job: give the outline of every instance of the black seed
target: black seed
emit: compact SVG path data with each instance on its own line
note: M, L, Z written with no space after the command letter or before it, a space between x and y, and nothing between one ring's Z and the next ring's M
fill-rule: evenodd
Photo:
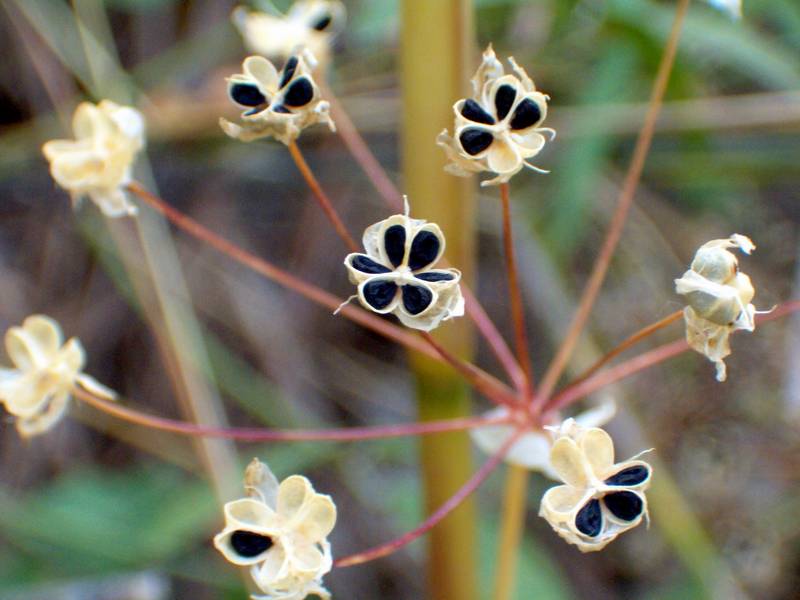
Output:
M314 91L311 81L307 77L302 77L297 79L289 86L287 91L284 96L284 104L290 107L301 107L307 105L313 99Z
M635 519L641 515L643 508L643 501L637 494L627 491L617 492L607 494L603 499L606 506L614 516L622 520L631 521Z
M495 95L495 106L498 120L503 120L509 112L513 104L516 97L516 91L514 87L505 83L499 87Z
M441 245L438 237L432 231L422 230L414 238L411 245L408 266L413 272L429 265L435 261L439 252Z
M491 125L495 123L494 118L487 112L473 99L467 99L464 104L461 110L461 115L472 121L485 124Z
M279 105L275 107L274 106L273 111L277 113L287 114L291 114L291 112L286 106L282 105Z
M598 499L592 499L577 513L575 524L577 529L582 533L590 537L595 537L600 534L602 527L602 515L600 505Z
M446 272L438 271L429 271L429 272L417 274L415 277L424 281L431 282L449 281L454 279L454 275Z
M613 475L605 480L606 485L623 486L631 486L641 484L649 475L649 469L642 465L638 465L623 470Z
M396 267L401 265L405 256L406 231L402 225L393 225L387 229L384 235L384 247L387 255L392 265Z
M402 294L403 304L406 310L412 315L416 315L422 313L432 303L433 295L431 291L420 286L408 285L402 286Z
M462 147L469 155L473 156L478 154L490 146L494 139L493 135L488 131L478 128L467 128L460 134L459 139Z
M352 258L350 262L351 266L359 271L366 273L373 274L388 273L390 270L367 256L358 254Z
M397 292L397 285L390 281L379 279L367 283L363 289L363 295L369 305L377 310L384 310L394 299Z
M325 14L320 17L312 26L315 30L319 31L323 31L328 28L332 21L332 17L328 14Z
M540 107L532 100L528 98L520 102L516 108L510 124L511 130L522 130L538 123L542 117L542 113Z
M235 83L229 86L229 97L235 102L240 105L250 107L256 107L267 103L267 98L261 92L256 85L244 83Z
M251 558L259 555L265 552L274 544L270 537L243 530L238 530L233 532L231 539L231 544L236 553L247 558Z
M282 89L291 79L293 77L299 61L295 55L289 58L284 67L279 85L279 89Z

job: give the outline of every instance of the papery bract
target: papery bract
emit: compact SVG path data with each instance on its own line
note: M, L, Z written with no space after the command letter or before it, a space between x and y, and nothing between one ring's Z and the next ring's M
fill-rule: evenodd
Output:
M539 126L546 118L548 96L537 91L531 78L512 58L508 59L514 73L506 75L491 46L484 52L482 63L472 80L474 98L460 100L454 104L455 123L453 137L444 129L437 138L437 142L445 151L449 162L445 169L452 174L464 176L485 171L494 172L497 176L480 184L489 185L505 183L525 166L546 173L527 161L538 154L547 142L543 132L554 138L555 130Z
M14 365L13 369L0 369L0 401L8 412L16 418L16 426L21 435L28 437L44 433L54 427L65 414L74 386L79 385L94 395L108 399L115 399L115 393L82 372L85 362L85 353L79 341L73 338L64 343L60 326L51 318L41 315L34 315L26 318L21 327L10 327L5 336L6 353Z
M445 238L439 227L435 224L409 217L407 202L405 214L394 215L367 228L363 234L364 253L350 253L344 261L351 282L358 286L357 298L364 307L379 314L395 314L402 323L408 327L430 332L444 321L464 314L464 301L459 284L462 274L456 269L435 269L434 265L439 261L445 250Z
M253 580L265 595L253 598L300 600L313 593L325 598L330 597L321 582L323 576L330 571L332 564L330 544L327 539L336 522L336 508L330 496L317 493L309 481L303 476L293 475L278 483L267 466L254 458L245 474L245 488L249 497L226 503L224 510L226 520L225 529L214 538L215 547L233 564L250 567Z
M272 137L287 145L295 141L303 129L317 123L326 123L333 132L335 126L329 115L329 103L323 100L311 73L316 60L308 50L289 58L280 74L269 60L260 56L250 56L243 61L243 73L234 75L228 79L228 93L231 100L245 109L241 115L241 124L235 124L221 117L220 124L225 133L234 138L247 142L266 137Z
M557 534L583 552L599 551L622 533L638 525L648 514L645 492L650 485L652 470L648 463L635 458L615 464L613 441L604 430L597 428L584 428L569 418L558 430L550 455L551 465L565 484L548 489L541 501L539 515L546 519Z
M97 105L86 102L80 104L76 110L73 119L74 140L54 140L44 143L42 150L50 165L51 174L57 183L71 194L74 203L87 195L109 218L135 214L136 208L129 200L124 187L131 181L133 164L137 153L144 147L144 120L140 112L130 107L121 106L108 100L103 100Z

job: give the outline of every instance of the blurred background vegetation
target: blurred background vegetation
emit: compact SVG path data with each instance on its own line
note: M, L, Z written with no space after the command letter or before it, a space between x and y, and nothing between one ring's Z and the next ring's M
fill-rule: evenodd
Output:
M225 98L224 76L237 72L245 50L228 17L235 3L221 0L0 0L0 245L0 319L3 330L36 311L54 316L87 347L89 372L146 411L186 418L186 371L173 356L189 354L209 407L233 423L282 427L389 423L415 418L413 389L403 350L276 287L180 234L163 247L164 285L148 288L147 260L127 222L107 223L89 203L74 214L64 193L54 187L39 149L44 140L68 136L70 115L78 100L108 97L142 107L148 120L148 158L139 177L156 185L164 198L230 239L342 296L352 292L337 258L342 251L281 144L240 144L223 136L216 119L236 114ZM257 454L281 477L300 471L338 502L340 520L331 540L339 556L388 540L422 520L416 439L351 444L313 443L195 447L185 439L127 426L78 405L56 430L26 444L7 421L0 425L0 598L243 598L242 582L209 542L221 525L221 511L206 468L216 455L237 465L217 490L238 485L238 467ZM609 389L623 410L609 427L623 456L653 446L657 477L650 498L653 523L627 534L600 554L584 556L558 539L535 513L548 480L534 477L516 598L548 599L796 598L800 587L800 376L800 324L785 319L736 337L726 384L715 383L711 362L688 354ZM737 23L699 1L691 6L665 106L632 214L585 339L573 363L576 371L635 330L681 307L672 285L702 242L736 232L751 236L759 249L740 263L756 284L759 309L800 295L800 273L796 272L800 215L800 6L796 0L744 0L744 19ZM477 40L517 59L552 98L548 122L560 135L536 160L551 176L523 172L511 183L522 275L529 312L535 369L540 374L565 328L613 206L675 8L672 2L644 0L476 0ZM330 84L397 183L399 92L397 76L398 2L347 0L348 26L338 41ZM309 161L354 232L386 216L385 207L335 135L311 130L300 141ZM335 571L325 579L336 598L420 598L424 541L364 567ZM502 275L496 190L480 190L479 297L510 339L505 280ZM479 493L481 578L487 598L492 578L501 480L498 472ZM677 324L644 344L651 346L683 335ZM171 276L170 257L179 258L185 283ZM496 365L482 347L478 360L497 373ZM450 106L457 98L429 98Z

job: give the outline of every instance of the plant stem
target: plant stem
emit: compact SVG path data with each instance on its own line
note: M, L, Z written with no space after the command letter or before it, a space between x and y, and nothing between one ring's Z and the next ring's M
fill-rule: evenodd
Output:
M476 233L475 227L476 205L473 182L444 173L444 154L433 142L436 135L454 119L449 102L463 95L468 79L467 67L473 52L471 19L472 0L401 0L400 81L402 100L401 159L404 189L414 201L416 216L439 224L447 234L446 258L463 272L463 282L471 282L474 268ZM458 506L427 536L426 597L439 599L476 600L479 587L477 513L475 503L469 499ZM474 472L471 440L464 432L420 439L420 455L425 511L431 514L444 504ZM459 374L412 353L411 362L416 380L418 415L421 421L461 417L471 413L471 394ZM461 321L457 327L446 323L433 334L439 343L455 356L468 360L474 353L474 329Z
M508 600L514 589L519 546L524 528L525 505L528 477L528 470L512 464L507 471L504 492L501 528L498 541L497 567L494 600ZM529 353L523 301L518 279L511 221L510 192L508 183L503 183L500 187L505 262L518 363L522 366L525 378L523 391L525 403L532 399L533 380L532 367Z
M614 358L650 335L680 319L683 315L683 311L679 310L658 321L641 329L627 338L622 342L595 362L595 363L570 383L564 390L577 386L588 378Z
M141 426L182 435L236 440L245 442L288 441L308 442L315 441L330 441L349 442L431 434L465 430L482 426L509 422L508 418L469 417L420 423L399 424L345 428L284 430L259 428L212 427L150 415L95 396L89 392L77 386L72 389L75 396L93 408L120 419Z
M403 209L402 195L391 180L358 131L339 100L327 85L321 85L323 95L330 103L332 116L337 125L337 130L348 149L375 188L390 208L401 213ZM484 338L500 364L508 374L516 389L522 391L524 387L524 374L502 336L475 296L466 284L462 282L462 291L465 301L465 311L470 316L479 332ZM445 259L443 266L448 264Z
M574 402L595 392L604 387L687 351L689 347L685 340L676 340L634 357L614 367L596 374L574 386L569 386L554 396L546 407L546 412L558 411L568 406ZM790 300L778 306L767 314L756 315L756 325L758 325L775 320L800 310L800 300Z
M372 184L391 209L401 213L404 209L402 196L370 149L363 137L359 133L352 120L333 92L323 80L318 82L323 97L329 102L331 115L336 125L337 132L353 157Z
M396 539L364 551L334 561L334 567L347 567L362 564L391 554L425 534L441 521L475 491L488 477L503 459L510 448L524 431L519 429L490 459L485 462L477 472L427 519L418 527Z
M518 405L520 400L513 391L487 373L479 369L472 364L457 357L445 348L428 332L422 332L422 337L433 347L438 351L442 358L464 377L477 390L496 403L512 407Z
M500 192L502 209L503 237L506 270L507 274L512 317L515 336L517 359L523 370L525 378L524 391L526 401L530 399L532 393L533 379L529 350L522 297L518 279L513 240L511 221L509 183L502 183L500 187Z
M638 137L630 165L625 177L614 214L603 244L581 298L577 310L566 335L553 360L547 369L534 401L536 407L541 408L547 401L569 360L582 332L601 287L615 249L618 243L642 173L644 164L651 144L657 119L672 69L684 20L690 0L678 0L674 22L660 63L643 125Z
M351 252L359 252L359 247L348 231L329 198L320 185L304 158L296 142L292 141L288 145L289 152L320 206L334 227L337 233Z
M527 486L529 479L529 472L526 468L516 465L509 465L505 484L501 526L498 544L498 555L493 600L508 600L512 595L515 587L518 558L518 552L524 528L526 510Z

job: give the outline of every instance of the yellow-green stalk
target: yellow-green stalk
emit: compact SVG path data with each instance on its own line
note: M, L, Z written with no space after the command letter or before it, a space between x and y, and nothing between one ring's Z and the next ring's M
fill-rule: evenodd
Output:
M446 127L453 127L452 104L466 93L473 50L471 7L469 0L403 0L401 24L401 80L403 107L402 150L403 183L401 190L409 196L413 216L437 222L446 234L448 261L463 271L468 282L472 271L475 235L475 204L471 189L474 182L444 173L444 153L435 143L436 135ZM475 504L468 500L434 529L429 537L428 577L430 598L473 600L477 597L477 537ZM421 446L426 512L431 513L459 488L473 472L470 442L465 432L423 438ZM463 381L450 367L435 363L425 356L411 356L416 379L420 420L430 420L464 415L470 412L469 392ZM458 356L469 358L473 351L473 334L465 318L443 324L435 334L437 340Z

